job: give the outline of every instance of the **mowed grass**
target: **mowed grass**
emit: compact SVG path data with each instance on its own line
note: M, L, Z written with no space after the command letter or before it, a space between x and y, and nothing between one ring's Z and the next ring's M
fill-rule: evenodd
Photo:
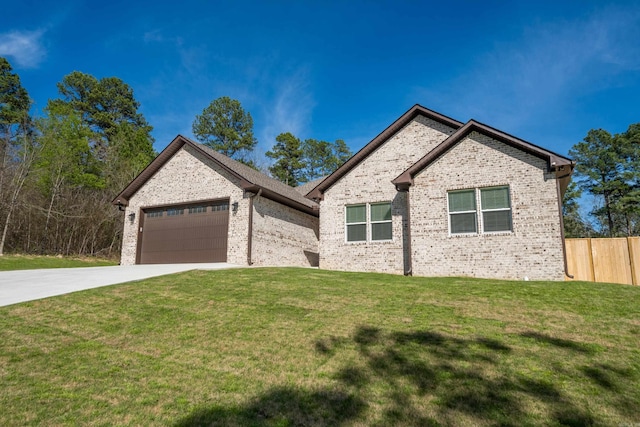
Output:
M437 279L299 269L243 269L210 272L195 271L0 308L0 425L160 425L187 426L210 425L264 426L411 425L481 426L488 425L637 425L640 421L640 288L620 285L573 282L514 282L457 278Z
M91 267L117 265L116 261L99 258L84 257L80 258L48 256L20 255L4 255L0 257L0 271L38 269L58 268Z

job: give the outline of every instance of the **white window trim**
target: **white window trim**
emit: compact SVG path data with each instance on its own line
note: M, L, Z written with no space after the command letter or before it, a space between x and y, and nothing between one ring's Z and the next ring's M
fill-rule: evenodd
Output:
M392 210L392 202L376 202L374 203L368 203L367 210L367 215L368 223L372 225L375 224L385 224L387 223L391 224L391 239L373 239L373 227L371 226L368 227L368 238L370 242L388 242L393 240L393 214L389 220L375 221L371 220L371 207L374 205L383 205L389 204Z
M512 199L511 194L511 187L508 185L493 185L493 186L456 189L446 191L446 200L447 216L449 237L469 236L507 234L513 234L514 232ZM505 187L508 189L509 204L509 208L489 209L482 209L481 191L486 189L501 188ZM499 211L511 211L511 230L489 231L484 231L484 219L482 214L485 212L496 212ZM476 203L476 210L450 212L449 207L449 194L458 192L469 191L474 190L474 196ZM451 228L451 215L462 214L465 213L475 213L476 232L466 233L452 233Z
M510 186L506 185L498 185L496 186L486 187L482 187L478 189L478 193L480 214L480 218L482 222L482 234L506 234L513 233L513 222L512 207ZM482 202L481 191L499 188L507 188L509 208L487 209L482 209ZM486 212L498 212L501 211L511 211L510 220L510 230L485 231L484 216L483 214Z
M356 203L345 205L344 212L345 225L344 230L344 243L351 244L376 243L393 242L393 214L391 220L377 221L371 221L371 205L388 204L393 205L391 201L383 201L379 202ZM392 235L391 239L377 240L373 240L372 235L372 224L381 224L384 223L392 223ZM365 205L365 222L351 223L347 223L347 207L358 206L362 206ZM365 224L365 232L366 240L348 241L348 226L357 225L361 225Z
M368 203L358 203L356 204L345 205L344 213L345 223L345 242L352 244L365 243L368 241L368 225L367 227L368 219ZM356 222L348 223L347 218L347 207L355 207L357 206L365 206L365 222ZM365 225L365 240L358 240L348 241L348 227L356 225Z
M477 192L475 188L466 188L462 189L452 190L447 191L446 204L447 208L447 212L448 228L449 236L470 236L477 235L480 225L478 219L477 211L478 209ZM474 190L474 197L476 208L475 210L459 211L451 212L449 205L449 195L453 193L469 191ZM458 214L468 214L473 212L474 216L476 232L456 233L452 233L452 225L451 216Z

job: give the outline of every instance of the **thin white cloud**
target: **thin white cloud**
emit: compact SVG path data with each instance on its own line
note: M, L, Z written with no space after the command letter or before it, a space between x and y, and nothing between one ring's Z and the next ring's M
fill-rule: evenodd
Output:
M464 121L470 118L485 120L514 131L534 120L552 117L556 108L567 107L568 100L620 84L619 77L640 70L640 13L636 10L609 9L597 11L583 19L540 24L524 29L521 37L514 41L498 43L492 51L470 61L468 72L451 80L449 87L440 89L422 88L417 90L420 99L433 99L440 103L439 108Z
M36 68L46 56L46 51L42 44L42 37L45 30L25 31L19 31L16 30L0 34L0 56L10 57L16 65L25 68Z
M264 111L262 115L264 123L257 132L259 141L269 150L275 142L275 137L281 133L288 132L303 139L311 120L311 114L316 104L309 86L309 72L304 68L299 68L292 73L280 76L272 88L273 94L270 101L266 102Z

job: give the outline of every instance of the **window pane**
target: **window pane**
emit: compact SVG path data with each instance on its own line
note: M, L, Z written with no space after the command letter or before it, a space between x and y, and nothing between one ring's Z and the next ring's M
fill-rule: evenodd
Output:
M166 212L167 212L167 216L172 216L183 215L184 213L184 209L173 208L169 208Z
M501 187L497 188L481 189L481 204L483 210L492 209L510 208L509 199L509 194L508 187Z
M377 223L371 225L372 229L372 240L392 240L392 222L387 222L385 223Z
M351 223L366 222L366 205L356 205L352 206L346 206L347 218L347 223Z
M464 213L462 214L450 214L451 228L451 234L468 233L476 233L476 213Z
M483 212L483 227L485 232L506 231L511 231L511 210L506 210L502 211Z
M475 196L475 190L467 190L463 191L450 192L448 193L449 199L449 212L471 211L476 209Z
M202 213L206 212L206 206L192 206L194 207L189 207L188 211L190 215L191 214Z
M371 221L375 222L378 221L384 221L391 220L392 217L391 212L391 203L382 203L378 204L373 204L370 206L371 210Z
M347 225L347 241L353 242L354 241L366 241L366 224L359 224L357 225Z
M215 204L211 206L211 211L214 212L220 211L224 211L228 210L228 204L226 203L222 204Z

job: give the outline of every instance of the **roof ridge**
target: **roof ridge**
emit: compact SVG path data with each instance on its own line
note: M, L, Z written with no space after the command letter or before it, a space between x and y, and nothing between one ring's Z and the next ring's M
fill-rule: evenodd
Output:
M318 185L307 194L307 197L313 199L321 199L324 192L360 163L391 138L401 129L418 116L422 115L454 129L458 129L463 126L463 123L442 114L429 109L419 104L415 104L369 142Z

